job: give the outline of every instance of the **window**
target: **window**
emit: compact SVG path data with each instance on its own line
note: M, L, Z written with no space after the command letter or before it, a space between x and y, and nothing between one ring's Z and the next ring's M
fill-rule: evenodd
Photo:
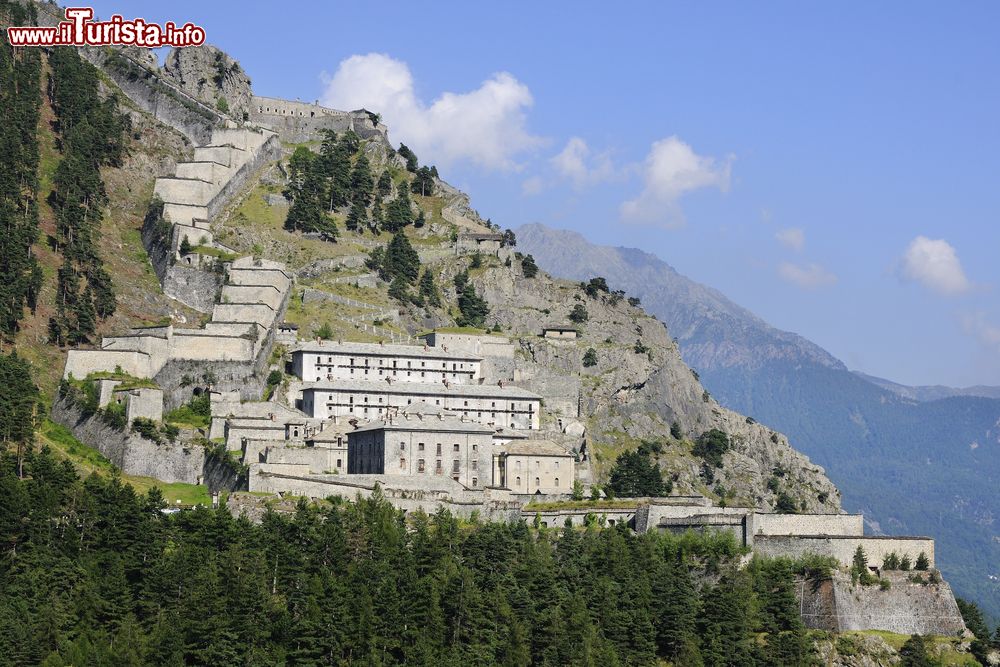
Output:
M423 459L419 459L418 462L418 472L422 473L425 472L425 460Z
M515 469L516 469L520 470L521 466L521 462L520 460L516 460L515 463Z
M536 469L540 469L541 465L541 461L540 460L536 460Z
M473 444L472 446L472 450L474 451L478 451L478 444Z
M466 408L469 404L467 400L466 401L465 400L463 404Z
M436 448L436 454L437 456L441 456L442 452L442 445L441 443L437 443Z
M559 485L559 479L557 476L554 480L555 485L558 489Z
M442 462L439 458L436 462L436 470L437 474L441 474L443 470L443 467Z
M458 460L453 460L453 462L452 471L456 473L459 472L460 466L460 461Z
M338 469L342 467L342 459L337 459L337 463L336 466Z
M493 402L491 402L491 407L496 407L496 405L495 401Z
M400 469L405 469L406 465L406 459L404 458L400 458L399 465Z
M557 458L554 462L554 466L553 464L554 469L558 469L559 467L559 461Z
M478 478L474 477L472 479L472 487L477 487L478 485Z
M521 485L521 479L518 475L518 477L516 477L515 484L518 489Z
M540 487L540 478L536 477L535 479L536 489Z
M460 445L456 443L456 444L453 445L453 451L455 452L459 452L460 450Z
M400 445L400 450L403 451L405 450L405 442L401 442Z
M418 442L418 451L424 451L424 443L420 442L419 444Z
M478 468L478 461L477 459L473 459L470 465L472 470L477 470Z

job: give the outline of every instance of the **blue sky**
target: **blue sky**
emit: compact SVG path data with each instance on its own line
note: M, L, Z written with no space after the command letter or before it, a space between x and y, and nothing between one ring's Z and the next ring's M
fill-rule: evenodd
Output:
M93 3L101 17L116 12L162 22L191 20L206 28L209 40L241 61L257 93L382 110L394 141L405 141L446 179L470 193L476 209L506 227L534 221L579 231L595 242L639 247L655 253L692 278L715 287L773 324L813 339L856 369L911 384L1000 384L1000 187L1000 43L995 34L1000 5L985 2L771 3L634 3L627 10L602 3L317 3L101 2Z

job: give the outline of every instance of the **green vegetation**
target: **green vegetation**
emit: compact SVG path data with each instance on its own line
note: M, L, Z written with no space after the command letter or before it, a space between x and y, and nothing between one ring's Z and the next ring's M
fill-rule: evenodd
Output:
M584 367L591 367L596 366L598 362L596 350L591 346L585 353L582 359L582 363Z
M225 510L201 508L165 516L163 491L140 494L117 478L80 477L45 449L28 457L25 479L18 479L12 456L0 456L0 619L1 664L342 664L653 664L669 660L677 664L807 664L811 650L789 591L788 568L763 562L741 571L736 566L742 553L730 535L634 535L624 527L532 531L526 524L462 523L444 511L430 517L417 512L404 517L380 496L354 503L299 504L294 515L265 514L261 526L235 519ZM50 530L53 520L69 515L83 529ZM187 501L206 501L198 488Z
M577 324L581 324L589 320L589 314L585 306L581 304L575 304L568 315L569 320Z
M654 497L668 495L672 490L672 482L663 480L661 471L656 460L656 455L662 451L662 445L656 442L644 441L636 450L623 452L618 456L609 476L605 491L621 497Z
M34 312L42 285L42 269L31 249L39 234L37 205L39 154L37 130L41 100L40 90L41 56L39 49L20 49L17 56L5 38L0 43L0 105L5 117L0 126L0 203L0 297L0 340L13 338L18 329L26 306ZM35 8L6 0L0 1L0 13L10 25L28 25Z
M188 403L164 415L164 422L171 424L193 428L207 428L211 421L211 410L210 397L207 392L203 392L200 396L196 396Z
M537 275L538 271L537 265L532 255L526 254L521 261L521 265L523 276L528 279L533 278Z
M76 345L87 342L96 330L97 322L112 315L117 307L111 280L97 251L97 243L107 198L100 171L103 165L120 165L131 126L129 117L118 112L116 97L101 100L98 91L99 78L95 68L79 56L75 48L59 47L52 49L49 61L52 69L49 91L56 117L63 157L54 175L54 188L50 201L56 216L56 240L64 262L59 269L56 299L57 315L49 320L49 342Z

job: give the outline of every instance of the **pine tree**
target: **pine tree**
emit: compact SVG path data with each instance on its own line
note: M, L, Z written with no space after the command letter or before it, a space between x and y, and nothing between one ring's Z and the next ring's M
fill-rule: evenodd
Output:
M458 322L459 326L467 326L483 328L485 324L485 319L488 315L490 310L486 301L479 296L471 283L467 283L461 290L458 300L458 304L461 315Z
M521 263L522 273L525 278L534 278L538 272L538 268L532 255L528 254L523 257Z
M404 184L401 184L397 189L397 197L388 204L386 212L386 218L384 226L386 230L393 233L397 232L413 222L413 217L411 203Z
M437 307L441 307L441 300L439 291L434 280L433 274L429 268L426 268L421 276L419 283L419 293L426 301L430 306Z
M384 277L391 281L398 276L402 277L406 285L412 284L418 277L420 265L419 257L406 236L402 231L397 231L387 246L382 264Z
M397 153L406 160L406 170L414 174L416 172L419 164L416 154L404 144L401 143Z
M360 204L367 207L371 200L373 192L374 184L369 161L366 155L362 153L357 159L351 172L350 177L351 200L355 205Z
M424 166L416 170L414 179L411 183L411 192L415 194L419 194L423 196L432 196L434 193L434 177L431 171L428 167Z
M596 350L591 347L585 353L583 357L582 362L584 367L591 367L596 366L598 362Z
M383 199L389 196L392 192L392 180L389 172L387 169L382 171L378 179L376 188L378 196Z
M363 227L368 224L367 212L364 205L360 200L356 200L353 204L345 222L346 229L350 231L361 231Z
M930 667L933 665L927 653L926 644L924 638L918 634L914 634L904 644L899 651L900 662L899 663L900 667Z

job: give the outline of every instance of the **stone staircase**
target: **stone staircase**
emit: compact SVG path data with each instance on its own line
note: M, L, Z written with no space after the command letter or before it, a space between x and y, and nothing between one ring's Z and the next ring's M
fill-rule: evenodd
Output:
M178 163L174 176L157 178L154 187L154 195L164 202L163 215L173 226L171 249L180 260L179 249L185 238L192 247L201 246L216 247L210 227L211 220L218 215L231 198L245 185L254 171L265 162L280 156L280 143L276 134L268 130L246 127L228 127L213 130L210 144L195 147L193 161Z

